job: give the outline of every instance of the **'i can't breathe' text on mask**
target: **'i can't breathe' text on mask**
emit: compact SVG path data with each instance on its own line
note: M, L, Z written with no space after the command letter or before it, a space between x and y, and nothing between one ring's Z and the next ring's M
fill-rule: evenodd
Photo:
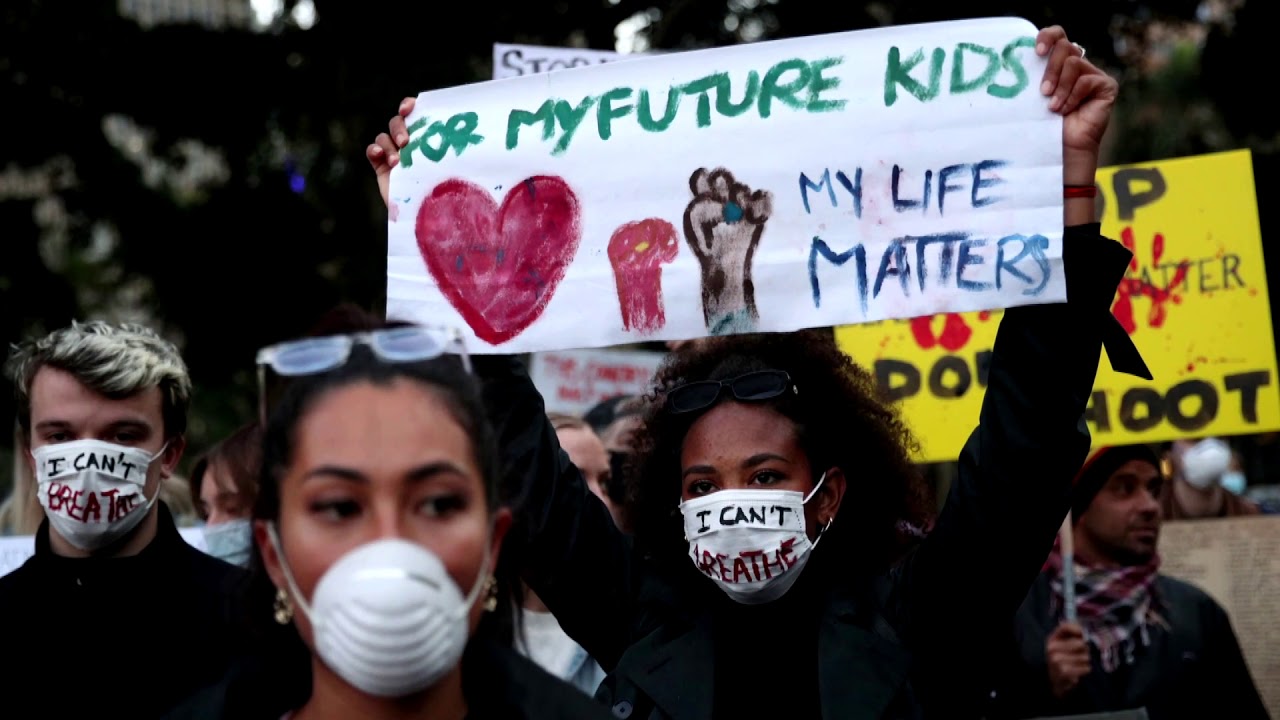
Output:
M804 507L825 481L825 474L807 496L797 491L757 489L722 490L681 503L690 556L696 567L732 599L743 604L760 604L774 601L786 593L797 579L817 541L811 543L807 535Z
M144 495L150 465L164 452L164 448L154 454L139 448L88 439L40 446L32 451L38 486L38 498L53 529L71 544L84 551L91 552L111 544L133 530L150 509L158 496L158 490L149 500Z

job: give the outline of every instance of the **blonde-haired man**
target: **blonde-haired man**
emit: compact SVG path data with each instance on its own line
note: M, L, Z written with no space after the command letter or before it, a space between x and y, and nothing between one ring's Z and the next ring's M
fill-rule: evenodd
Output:
M21 452L32 471L45 520L37 532L35 554L21 568L0 579L0 616L11 619L5 650L18 661L0 678L0 692L12 707L40 708L66 718L114 715L155 718L196 689L219 679L229 662L236 637L229 603L244 571L208 556L184 542L160 496L162 481L171 476L184 451L191 382L178 349L149 329L135 324L78 323L16 346L7 368L15 387Z

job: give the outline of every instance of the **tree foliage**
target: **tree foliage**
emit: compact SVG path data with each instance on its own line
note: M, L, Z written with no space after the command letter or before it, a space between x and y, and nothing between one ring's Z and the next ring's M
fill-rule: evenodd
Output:
M377 308L384 293L385 216L362 152L406 94L488 78L493 41L613 49L621 38L641 48L679 49L962 17L1019 14L1040 25L1062 23L1097 61L1126 80L1124 115L1116 127L1113 160L1131 161L1250 145L1260 151L1259 184L1269 184L1277 126L1275 113L1259 112L1247 86L1232 80L1261 61L1261 33L1276 13L1271 4L1194 1L1074 3L819 2L815 0L639 1L530 0L445 11L437 3L314 0L316 23L305 30L289 18L295 0L263 31L184 24L142 27L110 0L6 2L0 36L0 66L10 77L2 96L8 130L0 138L6 165L0 180L0 332L10 340L91 316L141 316L180 341L199 388L193 430L196 448L250 416L254 351L263 344L303 332L321 311L342 299ZM1196 19L1206 5L1223 6L1225 21L1205 25Z

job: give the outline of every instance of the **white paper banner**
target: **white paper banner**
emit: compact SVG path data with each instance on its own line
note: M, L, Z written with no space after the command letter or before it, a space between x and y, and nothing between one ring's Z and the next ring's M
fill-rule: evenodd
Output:
M699 337L711 334L790 330L1063 300L1061 122L1037 88L1046 63L1034 54L1035 27L1023 20L1004 18L878 29L667 55L458 87L420 94L411 122L411 139L392 174L389 216L388 317L468 326L476 353L513 353Z
M661 353L599 350L575 350L534 353L530 362L530 377L544 399L547 411L582 415L600 402L613 397L642 395L652 387L652 378L665 356Z
M495 43L493 49L493 78L497 79L537 74L559 70L583 67L630 58L615 52L581 49L548 47L514 44L503 44Z
M35 536L0 536L0 576L5 575L15 570L35 554ZM179 528L179 532L186 542L199 550L204 551L206 547L202 526L192 528Z

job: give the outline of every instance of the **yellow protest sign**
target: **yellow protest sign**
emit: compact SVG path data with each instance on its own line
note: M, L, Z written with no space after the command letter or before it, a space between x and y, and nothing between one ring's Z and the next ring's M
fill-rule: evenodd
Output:
M1086 417L1095 446L1161 442L1179 438L1264 432L1280 429L1280 392L1250 152L1236 151L1099 170L1103 234L1127 244L1135 256L1112 307L1143 355L1155 378L1152 382L1113 372L1104 356ZM836 328L837 339L844 351L874 371L881 386L898 401L922 445L921 462L954 461L978 420L990 356L1001 312L987 313L949 314Z

